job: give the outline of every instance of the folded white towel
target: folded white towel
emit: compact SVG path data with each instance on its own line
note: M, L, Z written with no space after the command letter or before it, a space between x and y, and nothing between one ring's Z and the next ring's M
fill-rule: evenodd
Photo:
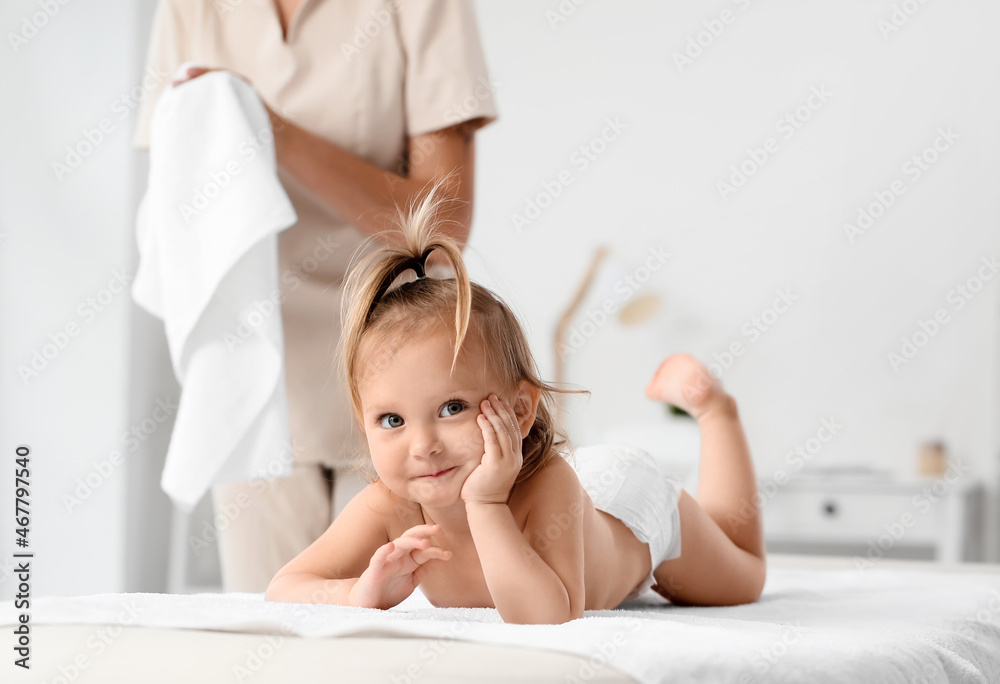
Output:
M149 184L139 209L137 232L140 261L131 294L138 304L164 321L173 369L183 389L160 485L179 507L189 511L212 485L264 476L283 476L291 472L278 271L277 233L295 223L298 218L277 176L272 132L266 110L251 86L230 73L219 70L163 91L151 119Z

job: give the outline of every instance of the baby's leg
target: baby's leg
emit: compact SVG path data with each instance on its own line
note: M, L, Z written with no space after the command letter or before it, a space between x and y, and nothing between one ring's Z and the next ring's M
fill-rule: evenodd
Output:
M757 600L763 586L765 571L763 531L755 501L757 490L754 468L735 403L702 363L685 354L676 354L664 361L646 389L647 397L681 407L698 420L701 436L701 451L697 500L683 492L679 505L681 524L681 557L663 563L653 572L662 593L677 603L724 605Z

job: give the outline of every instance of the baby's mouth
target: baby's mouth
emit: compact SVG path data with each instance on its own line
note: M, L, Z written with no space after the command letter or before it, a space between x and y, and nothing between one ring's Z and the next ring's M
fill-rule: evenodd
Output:
M456 466L435 473L424 475L419 477L423 478L432 477L439 477L443 475L448 473L456 468Z

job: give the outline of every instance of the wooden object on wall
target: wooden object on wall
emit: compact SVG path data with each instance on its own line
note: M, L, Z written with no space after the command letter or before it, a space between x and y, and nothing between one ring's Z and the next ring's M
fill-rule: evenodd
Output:
M555 350L555 384L561 387L565 377L565 339L572 322L591 288L601 264L610 252L610 248L602 246L595 250L589 266L576 290L574 296L557 323L554 342ZM562 429L564 422L564 395L560 393L555 393L555 421L557 429Z

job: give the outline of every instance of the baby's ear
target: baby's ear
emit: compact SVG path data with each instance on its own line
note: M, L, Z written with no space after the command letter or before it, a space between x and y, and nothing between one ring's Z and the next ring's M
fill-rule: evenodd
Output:
M522 380L518 387L513 408L521 429L522 438L526 437L535 421L538 405L540 398L540 390L526 380Z

